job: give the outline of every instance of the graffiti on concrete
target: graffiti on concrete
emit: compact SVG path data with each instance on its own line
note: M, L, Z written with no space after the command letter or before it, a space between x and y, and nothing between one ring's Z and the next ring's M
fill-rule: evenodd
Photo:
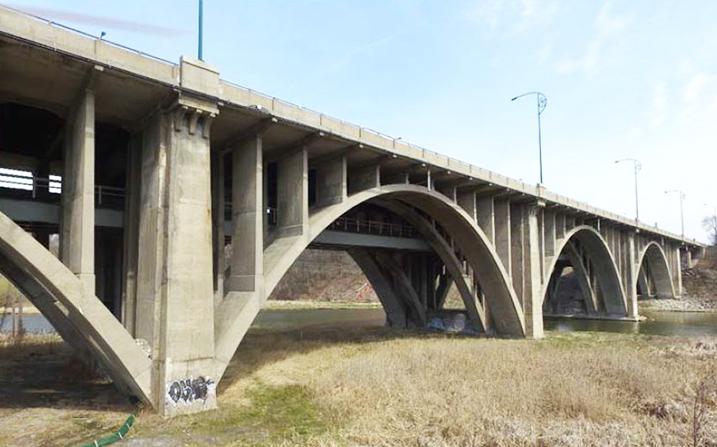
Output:
M206 401L209 396L215 393L216 383L210 378L206 378L201 376L195 379L189 378L180 380L176 380L168 384L167 393L170 402L177 404L183 403L187 404L197 401Z

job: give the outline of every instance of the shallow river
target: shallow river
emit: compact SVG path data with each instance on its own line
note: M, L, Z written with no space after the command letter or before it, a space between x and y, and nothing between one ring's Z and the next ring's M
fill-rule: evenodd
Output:
M615 321L556 318L545 318L545 329L561 332L572 331L596 331L659 335L690 336L717 335L717 313L691 312L664 312L644 310L640 313L648 319L639 323ZM257 329L288 330L320 325L361 327L366 326L382 326L384 321L383 310L376 308L355 308L353 309L268 309L261 312L252 327ZM23 322L26 331L33 333L52 332L53 328L42 315L24 315ZM12 322L9 314L0 324L0 331L10 331Z

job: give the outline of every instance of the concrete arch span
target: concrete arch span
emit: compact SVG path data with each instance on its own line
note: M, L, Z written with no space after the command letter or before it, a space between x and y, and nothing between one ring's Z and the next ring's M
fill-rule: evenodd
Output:
M673 298L676 296L670 268L665 252L657 242L651 241L642 250L638 258L637 269L638 273L635 280L636 288L641 275L645 275L647 280L654 284L656 294L658 298Z
M98 298L86 291L81 281L63 264L28 233L0 212L0 271L20 290L28 297L66 341L85 355L90 355L101 364L122 392L152 404L152 362L127 331Z
M435 219L454 239L481 281L481 286L489 302L496 333L509 336L525 336L525 322L522 308L513 288L510 279L493 247L484 233L465 211L444 195L421 186L409 184L392 184L365 190L351 195L341 202L316 210L310 215L308 228L303 234L275 239L264 251L263 264L264 280L262 289L254 292L230 292L218 306L215 315L215 353L217 361L217 377L220 377L242 338L268 297L281 279L305 248L326 228L339 217L351 209L365 202L380 199L380 203L396 202L400 205L418 210Z
M560 254L565 253L572 263L577 262L581 265L576 266L576 274L578 274L583 292L588 294L588 309L599 309L602 305L608 315L627 315L627 302L625 292L622 286L618 268L602 235L591 226L583 225L574 228L565 234L565 237L557 241L556 253ZM552 257L545 270L544 287L542 292L543 300L547 298L549 291L550 278L554 271L560 255ZM591 264L597 284L590 285L585 267L582 262L583 254ZM598 297L602 297L602 303L598 302Z

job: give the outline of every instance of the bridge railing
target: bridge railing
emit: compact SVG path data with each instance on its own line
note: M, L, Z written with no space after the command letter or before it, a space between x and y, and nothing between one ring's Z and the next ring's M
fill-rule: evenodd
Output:
M336 220L327 228L328 230L358 233L365 234L371 234L383 236L410 238L418 238L419 236L415 229L408 225L402 224L359 219L347 217L341 217Z
M0 196L6 196L14 198L47 201L54 202L60 200L60 195L62 188L62 181L61 177L52 175L48 178L38 177L29 172L23 171L19 171L11 172L5 171L0 174ZM104 185L95 185L95 202L97 206L105 206L112 207L121 206L124 202L125 193L124 188Z

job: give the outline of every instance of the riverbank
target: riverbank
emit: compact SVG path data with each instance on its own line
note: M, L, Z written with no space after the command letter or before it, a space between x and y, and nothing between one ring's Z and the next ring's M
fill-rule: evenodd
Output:
M219 388L220 409L212 412L166 420L144 410L123 445L136 446L234 445L316 445L426 446L619 445L684 445L690 443L695 392L701 380L715 370L717 337L686 338L586 332L573 334L549 331L545 340L500 340L389 330L376 321L360 323L346 320L320 326L311 325L306 315L314 310L291 309L289 313L298 326L275 326L267 316L263 327L253 327L241 345ZM0 445L47 446L76 445L114 431L133 409L106 381L82 368L56 336L27 337L21 349L0 339ZM706 407L711 421L702 425L703 433L717 440L714 400Z

